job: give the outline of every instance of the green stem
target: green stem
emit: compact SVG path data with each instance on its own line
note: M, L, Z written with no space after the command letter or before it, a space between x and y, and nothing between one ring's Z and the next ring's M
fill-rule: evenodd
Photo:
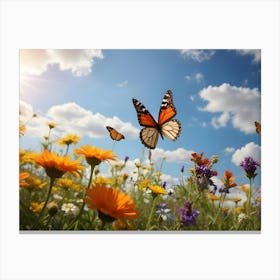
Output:
M69 144L67 144L66 152L65 153L65 157L68 153L69 149Z
M50 185L46 199L43 207L40 213L39 214L38 220L36 224L35 225L35 229L37 229L37 227L40 221L45 210L47 206L48 202L51 192L53 186L56 178L52 178L51 176L50 181Z
M81 207L80 211L73 223L72 223L70 227L77 221L78 221L82 214L85 206L85 202L83 200L83 203ZM94 169L95 165L91 165L90 176L88 184L87 189L90 188L92 180L93 174Z
M155 210L156 202L156 198L153 194L153 201L152 206L150 212L150 216L149 214L148 220L146 226L146 230L149 230L151 226L152 218Z
M50 185L47 196L45 202L45 203L41 211L39 217L39 221L41 217L46 207L47 207L48 201L49 200L52 189L53 186L56 178L50 178Z
M249 215L251 206L252 189L252 178L249 178L250 185L249 186L249 190L247 202L247 208L246 206L247 210L247 215Z

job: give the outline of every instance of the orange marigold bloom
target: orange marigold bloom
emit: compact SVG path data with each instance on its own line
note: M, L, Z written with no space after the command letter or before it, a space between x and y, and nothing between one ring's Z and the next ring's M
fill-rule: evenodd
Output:
M107 188L106 186L102 185L96 185L91 188L86 190L87 197L84 198L85 203L87 203L88 207L94 209L98 210L99 216L102 220L110 221L114 221L115 219L126 218L131 219L135 218L138 214L136 207L130 196L124 193L119 191L119 189L115 187L111 188Z
M78 175L82 176L80 171L84 169L84 167L80 165L80 164L79 160L72 161L69 156L60 156L58 155L54 152L49 152L48 150L44 150L41 154L36 153L32 153L30 157L33 161L45 168L45 170L48 176L52 178L58 178L62 177L64 173L68 172L74 175Z
M117 156L110 150L107 150L103 151L103 149L88 145L84 145L86 146L81 146L80 149L75 149L75 151L74 152L79 155L83 155L86 159L87 163L91 165L96 165L100 164L100 162L107 160L117 160Z
M26 187L30 185L26 182L24 180L30 176L29 173L25 172L21 172L19 175L19 185L22 187Z
M224 175L223 180L222 180L225 186L225 187L229 188L237 186L237 184L233 181L235 181L235 177L233 176L231 172L226 170L224 173Z

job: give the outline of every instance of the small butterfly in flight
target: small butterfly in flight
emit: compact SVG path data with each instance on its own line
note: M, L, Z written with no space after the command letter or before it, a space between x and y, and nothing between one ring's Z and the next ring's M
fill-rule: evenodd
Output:
M115 141L120 141L121 139L125 139L124 135L120 133L115 129L109 126L106 126L106 127L110 134L111 139Z
M176 109L173 104L173 98L171 90L167 90L163 98L159 112L158 118L157 122L142 103L137 100L133 98L132 100L137 113L139 124L144 127L140 132L140 137L141 141L147 148L154 149L157 145L159 134L163 140L163 135L172 140L175 141L178 137L181 131L181 124L179 120L171 119L177 114Z
M261 134L261 124L259 122L255 121L256 133Z

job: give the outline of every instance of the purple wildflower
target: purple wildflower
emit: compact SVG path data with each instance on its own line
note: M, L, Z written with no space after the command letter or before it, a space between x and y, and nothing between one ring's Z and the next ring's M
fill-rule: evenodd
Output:
M196 169L197 183L200 190L202 190L207 189L209 185L214 187L216 190L216 186L214 183L210 178L217 175L217 171L213 170L212 170L206 165L199 165L201 166L197 166Z
M242 167L245 172L246 177L250 178L248 179L254 178L258 175L255 172L258 166L259 168L260 166L260 164L251 157L245 157L241 163L240 164L241 168Z
M196 218L200 213L200 212L196 210L192 210L192 202L188 201L186 201L183 206L178 209L178 211L180 215L180 219L181 221L185 226L196 225Z
M124 160L125 164L129 159L128 155L127 157L126 155Z
M163 188L166 189L166 181L164 181L162 185Z
M184 173L184 164L181 168L181 173Z

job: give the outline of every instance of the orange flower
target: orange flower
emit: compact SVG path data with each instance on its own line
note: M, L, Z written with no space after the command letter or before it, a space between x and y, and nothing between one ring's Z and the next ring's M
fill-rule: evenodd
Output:
M231 172L226 170L224 173L224 176L222 180L226 188L229 188L237 186L237 184L233 181L235 181L235 177L233 176Z
M210 160L208 158L204 158L203 160L203 156L204 154L202 151L200 154L194 153L190 154L192 155L192 158L190 160L195 162L198 166L204 165L208 166L210 164Z
M59 156L54 152L49 152L48 150L44 150L41 154L33 153L30 156L31 159L38 164L45 168L45 170L48 176L52 178L58 178L62 177L64 173L68 172L74 175L80 175L81 177L81 172L79 172L85 168L79 164L81 163L77 160L73 161L71 161L70 156Z
M19 175L19 185L22 187L26 187L30 185L26 182L24 180L30 176L29 173L25 172L21 172Z
M113 221L116 219L125 218L132 219L136 217L138 213L134 204L130 196L124 193L119 191L119 189L115 187L113 188L108 188L102 185L97 185L92 188L86 190L87 197L83 200L87 203L88 207L94 209L98 210L100 218L105 221Z
M110 160L117 160L117 156L110 150L105 150L104 152L101 148L97 148L93 146L87 145L83 146L81 146L80 149L75 149L75 151L74 152L79 155L83 155L86 159L87 163L91 165L96 165L100 164L101 161Z

